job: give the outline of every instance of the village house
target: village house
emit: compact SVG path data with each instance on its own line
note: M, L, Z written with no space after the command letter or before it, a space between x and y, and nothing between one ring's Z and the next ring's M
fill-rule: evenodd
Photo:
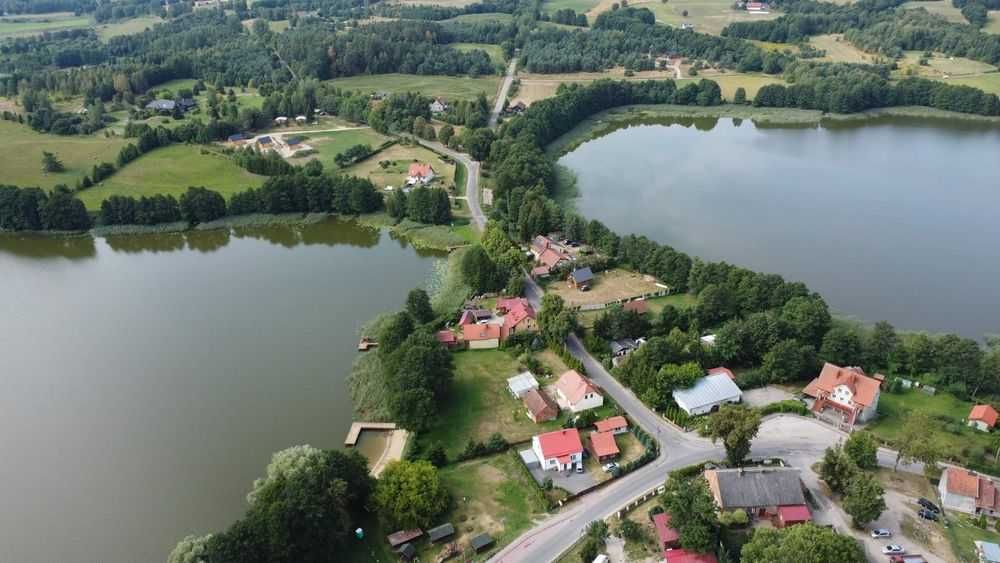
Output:
M438 342L442 344L446 348L450 350L457 348L459 343L456 335L450 330L445 329L445 330L436 331L435 336Z
M998 419L998 413L991 405L981 404L973 407L968 418L968 426L972 427L984 432L988 432L995 427Z
M857 422L867 422L876 417L882 376L869 377L858 367L843 368L827 362L823 367L819 376L811 381L802 392L815 399L813 410L821 414L828 406L840 412L846 425L852 426Z
M540 388L538 382L534 376L530 371L527 371L507 379L507 383L508 389L514 398L520 398L529 391Z
M297 124L302 125L306 124L308 122L308 118L304 115L300 115L295 117L295 120Z
M494 324L467 324L462 327L463 331L463 340L466 342L469 349L494 349L499 347L501 331L501 326Z
M769 6L767 3L757 2L747 2L745 5L745 9L747 12L754 13L765 14L769 13Z
M672 394L675 402L685 413L692 416L710 413L718 410L722 405L739 403L742 398L742 392L732 379L724 373L717 373L701 377L691 388L674 390Z
M671 519L671 515L665 512L661 512L653 515L653 522L658 544L658 549L665 551L665 550L679 547L679 532L670 525Z
M600 462L604 463L612 460L620 454L620 451L615 440L614 435L610 432L592 432L589 436L591 454Z
M558 430L532 437L532 449L540 464L541 469L548 470L569 471L576 465L583 466L583 448L579 433L576 428Z
M532 270L533 277L543 277L549 275L551 271L564 264L570 263L573 259L571 255L564 246L546 236L538 235L531 242L529 249L535 261L541 265Z
M781 527L811 521L811 513L806 505L799 470L795 468L781 467L783 468L754 468L712 469L704 471L704 476L717 506L722 511L744 510L750 517L770 519L776 527Z
M447 102L439 98L435 98L429 105L430 112L433 114L439 114L443 113L447 111L449 106L448 106Z
M481 324L489 322L493 318L493 314L489 310L483 309L465 309L459 319L459 325L464 326L470 324Z
M257 138L257 143L259 147L263 150L270 150L273 144L271 136L262 136Z
M636 342L634 340L626 338L624 339L609 341L612 357L623 357L629 354L637 348Z
M609 432L616 435L626 433L628 430L628 423L626 417L618 415L596 422L595 427L598 432Z
M522 297L500 299L497 304L497 313L503 316L503 321L501 335L501 340L506 340L516 334L526 332L533 332L538 330L535 311L526 299Z
M604 401L604 397L590 379L574 370L570 370L561 375L555 386L557 402L561 408L577 413L602 406Z
M533 422L538 423L553 420L559 416L559 407L546 393L536 388L527 391L521 397L523 405L526 409L527 415Z
M989 478L966 469L955 467L947 467L943 472L938 486L943 508L960 512L971 515L984 514L991 517L996 517L1000 512L1000 493L998 493L998 484Z
M406 184L412 186L418 184L425 185L431 182L435 177L435 172L432 166L427 163L418 163L414 162L409 165Z
M227 141L231 143L237 143L241 142L245 140L245 135L241 133L237 133L227 137Z
M667 550L663 554L665 563L717 563L717 559L715 555L711 553L698 553L679 548Z
M586 268L575 269L571 272L568 278L569 285L581 291L585 291L589 290L594 280L594 275L590 267L584 267Z
M519 115L525 111L527 107L523 101L519 100L511 104L509 104L505 111L506 114L511 115Z
M174 100L159 99L149 102L145 107L146 109L162 113L172 113L175 109L177 105Z

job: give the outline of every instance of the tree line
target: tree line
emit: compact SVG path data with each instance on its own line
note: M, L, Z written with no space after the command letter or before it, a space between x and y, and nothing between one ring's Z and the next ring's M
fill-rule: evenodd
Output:
M0 185L0 231L76 231L91 228L92 221L82 202L65 186L58 186L50 193L34 187L24 188L8 185Z

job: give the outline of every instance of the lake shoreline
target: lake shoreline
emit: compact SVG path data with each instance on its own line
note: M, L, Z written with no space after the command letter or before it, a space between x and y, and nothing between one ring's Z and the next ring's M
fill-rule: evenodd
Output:
M769 108L730 104L703 107L665 104L661 105L635 105L621 106L600 112L583 120L568 132L551 143L546 149L549 155L557 159L574 150L583 144L629 126L655 124L687 119L727 118L752 120L754 124L779 128L820 127L829 124L860 124L873 123L886 118L905 118L926 119L944 122L969 122L980 123L986 126L1000 126L1000 118L952 112L919 106L904 106L874 109L852 114L832 114L819 111L788 108Z

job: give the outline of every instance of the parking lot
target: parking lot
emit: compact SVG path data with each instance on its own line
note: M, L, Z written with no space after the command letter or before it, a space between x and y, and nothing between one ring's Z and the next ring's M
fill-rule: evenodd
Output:
M551 479L553 486L564 489L573 496L592 487L598 483L590 472L578 473L575 471L556 471L552 470L546 471L537 466L531 467L529 465L528 470L538 485L542 486L546 479ZM522 460L525 452L521 452Z

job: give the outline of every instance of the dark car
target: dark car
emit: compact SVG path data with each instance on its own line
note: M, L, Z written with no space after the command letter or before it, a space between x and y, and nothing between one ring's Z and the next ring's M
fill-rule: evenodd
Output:
M936 512L925 508L918 511L918 515L920 518L932 521L937 521L938 517L938 512Z
M936 513L940 513L940 510L938 506L929 500L925 498L919 498L917 503L926 509L932 511Z

